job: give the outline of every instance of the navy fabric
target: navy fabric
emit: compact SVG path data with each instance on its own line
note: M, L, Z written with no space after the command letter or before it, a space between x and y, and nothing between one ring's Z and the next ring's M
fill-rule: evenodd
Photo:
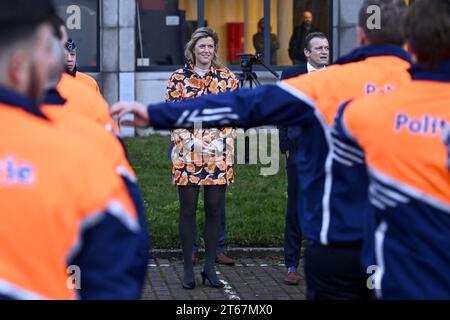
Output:
M286 161L287 161L288 194L286 217L285 217L284 240L284 248L285 266L288 268L293 267L298 268L300 260L300 256L302 243L302 237L300 221L300 216L298 204L302 195L299 191L299 183L297 173L296 150L291 150L289 156Z
M413 80L436 81L441 82L450 82L450 60L447 60L440 63L436 70L428 70L421 66L416 64L411 67L409 71L411 74Z
M83 300L101 300L112 299L117 300L140 299L146 273L147 269L147 263L143 263L144 259L138 258L141 253L145 251L144 247L148 247L148 243L143 242L141 234L132 232L119 221L112 214L105 212L99 222L93 226L83 231L81 236L82 242L82 247L75 257L69 263L69 265L77 265L82 270L81 275L81 289L77 291L78 297Z
M333 199L333 217L330 221L329 230L339 230L338 233L328 232L328 242L333 243L360 241L364 236L364 220L369 206L368 197L368 190L369 180L365 163L364 153L360 146L352 139L347 136L347 132L342 123L342 116L344 111L351 102L347 102L342 105L337 113L334 126L332 130L333 144L333 159L332 168L333 182L330 199Z
M280 150L283 154L289 151L290 145L288 137L288 129L289 127L282 126L278 128L279 130L279 142Z
M142 263L147 263L148 259L149 259L148 255L151 247L151 238L149 232L148 220L145 214L145 209L140 190L138 183L131 180L127 176L122 176L122 179L135 206L137 213L139 222L141 229L140 233L141 237L141 241L146 245L141 246L142 252L138 255L143 259Z
M303 101L275 85L265 85L252 90L248 89L242 89L217 95L207 95L194 99L178 102L166 102L149 106L148 110L153 127L157 130L161 129L184 128L193 128L195 122L201 122L204 128L211 127L217 127L232 126L244 128L249 128L272 124L289 125L296 125L301 122L310 121L314 118L314 109Z
M360 260L361 245L347 246L337 247L339 246L326 247L314 242L308 242L305 255L305 272L307 283L307 300L367 300L371 299L372 295L367 286L367 280L368 276L361 267Z
M66 49L70 52L75 51L77 50L77 46L75 42L74 43L73 39L69 38L65 45Z
M383 276L381 280L381 288L377 288L378 297L385 299L450 299L450 274L447 269L450 264L450 238L448 234L450 227L450 208L444 210L431 205L402 191L400 185L386 183L380 180L378 176L371 172L371 190L370 197L375 220L372 224L372 229L367 231L369 236L378 235L374 240L375 245L371 251L363 251L365 255L363 261L367 263L373 261L373 255L377 252L383 256L377 256L378 266L383 268ZM389 196L392 192L407 199L406 204ZM380 207L380 203L390 202L390 206ZM384 225L384 231L379 226ZM380 193L380 189L385 191ZM365 267L371 266L366 264Z
M448 157L447 165L450 171L450 127L448 131L447 129L447 133L445 137L443 138L445 139L444 142L446 144L447 148L447 152L448 156L447 159Z
M43 101L42 104L54 106L64 106L67 100L62 97L59 93L56 88L51 89L47 90Z
M299 76L300 75L308 73L307 64L302 64L298 65L292 66L282 71L281 80L283 80Z
M18 93L0 86L0 103L13 107L21 108L25 111L43 119L47 119L45 115L40 111L39 106L28 98Z
M302 126L302 137L315 137L309 138L301 139L295 157L297 169L297 178L300 185L299 194L302 194L298 198L300 219L303 235L306 239L320 242L320 234L322 223L322 207L325 181L324 176L324 165L330 150L327 143L324 128L315 117L311 123ZM308 201L301 201L305 199Z
M118 135L114 135L121 145L123 149L126 159L130 162L129 154L127 149L125 141L119 136Z
M334 64L342 65L345 64L362 61L368 58L374 57L389 56L394 56L402 59L412 64L411 58L406 51L404 51L402 47L394 45L369 45L367 46L361 47L354 50L348 54L338 59Z
M301 126L291 126L287 127L283 126L279 128L280 149L284 153L289 150L289 155L286 160L287 164L288 192L287 206L285 219L284 238L284 249L285 265L288 269L293 267L297 269L300 261L300 257L302 242L301 221L299 208L299 204L301 195L299 185L299 178L297 174L297 161L301 131ZM281 80L287 79L308 73L307 64L293 66L283 71L281 76Z
M301 126L292 126L288 127L282 126L279 129L279 133L280 149L282 153L287 153L285 152L292 148L295 148L299 138L301 134ZM293 66L283 71L281 76L281 80L283 80L299 76L300 75L308 73L307 64L303 64L301 65Z

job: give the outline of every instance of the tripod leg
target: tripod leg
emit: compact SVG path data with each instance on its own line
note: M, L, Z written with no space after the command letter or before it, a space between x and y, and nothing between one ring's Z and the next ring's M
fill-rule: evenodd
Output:
M261 86L261 84L258 79L256 73L253 72L251 76L252 82L253 82L257 85L255 86Z

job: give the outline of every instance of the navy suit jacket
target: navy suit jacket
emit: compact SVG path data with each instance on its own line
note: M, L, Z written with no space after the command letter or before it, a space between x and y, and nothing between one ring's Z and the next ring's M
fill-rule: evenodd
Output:
M295 148L301 133L301 128L297 126L292 126L290 127L279 127L279 135L280 149L282 153L286 153L286 151L290 150L292 155ZM281 80L283 80L299 76L300 75L308 73L307 64L302 64L300 65L296 65L288 68L283 71L281 76Z

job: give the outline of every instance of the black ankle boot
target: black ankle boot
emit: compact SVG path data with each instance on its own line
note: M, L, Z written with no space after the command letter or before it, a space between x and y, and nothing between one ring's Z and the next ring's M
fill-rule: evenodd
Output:
M204 286L207 279L208 280L210 284L211 287L216 288L222 288L226 285L218 279L213 279L213 277L208 276L204 271L201 272L202 282Z

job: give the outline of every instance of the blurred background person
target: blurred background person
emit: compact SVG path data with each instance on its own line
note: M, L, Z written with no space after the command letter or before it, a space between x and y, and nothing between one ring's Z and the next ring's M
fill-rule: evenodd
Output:
M263 54L264 56L264 18L261 18L258 23L258 31L257 33L253 35L253 44L257 55L258 54ZM277 64L276 53L277 51L280 47L279 41L277 35L270 33L270 56L271 54L270 60L272 65L276 65Z
M299 265L302 243L302 237L300 215L298 204L302 195L299 188L299 179L301 179L298 174L297 162L301 160L299 144L301 137L301 126L292 126L288 127L279 127L280 151L286 155L286 166L288 181L288 195L284 234L284 249L285 265L287 269L287 274L283 282L288 285L298 285L300 280L300 276L297 270ZM324 69L329 64L329 43L327 37L322 33L310 33L306 38L305 56L307 57L307 63L290 67L282 72L281 80L292 78L300 75Z
M75 42L69 37L65 46L66 66L66 72L74 77L87 86L96 91L100 92L99 86L94 78L84 73L78 71L77 60L77 46Z
M201 275L204 283L207 279L211 286L220 288L225 285L218 279L215 270L215 263L221 223L225 224L225 198L226 188L234 179L233 167L235 130L231 128L190 129L177 129L172 132L172 140L174 144L172 152L173 171L173 184L178 186L180 206L179 230L184 262L184 273L183 286L186 290L195 288L192 253L196 227L196 213L200 186L204 186L205 225L204 229L205 251L205 263ZM187 44L185 52L187 63L185 67L174 72L168 81L165 101L178 101L197 97L208 94L217 94L237 89L238 83L234 74L219 62L217 53L219 40L216 32L209 28L204 27L196 30Z
M58 75L58 81L56 87L58 94L69 102L65 104L65 108L74 110L79 114L96 122L96 123L117 134L121 131L118 126L109 115L109 106L99 90L94 79L86 75L86 78L77 78L73 76L75 74L81 76L81 72L76 72L76 53L74 62L73 58L67 58L70 52L68 48L76 48L76 45L68 37L67 29L63 20L58 16L54 16L52 23L55 30L56 36L64 49L63 54L63 63L65 71L62 75ZM82 79L88 79L89 83L96 85L86 86Z
M304 49L306 45L306 36L310 33L319 31L313 25L313 14L309 11L305 11L303 14L303 21L300 25L295 28L290 40L289 45L289 56L291 60L294 65L307 63L306 57L304 53Z

